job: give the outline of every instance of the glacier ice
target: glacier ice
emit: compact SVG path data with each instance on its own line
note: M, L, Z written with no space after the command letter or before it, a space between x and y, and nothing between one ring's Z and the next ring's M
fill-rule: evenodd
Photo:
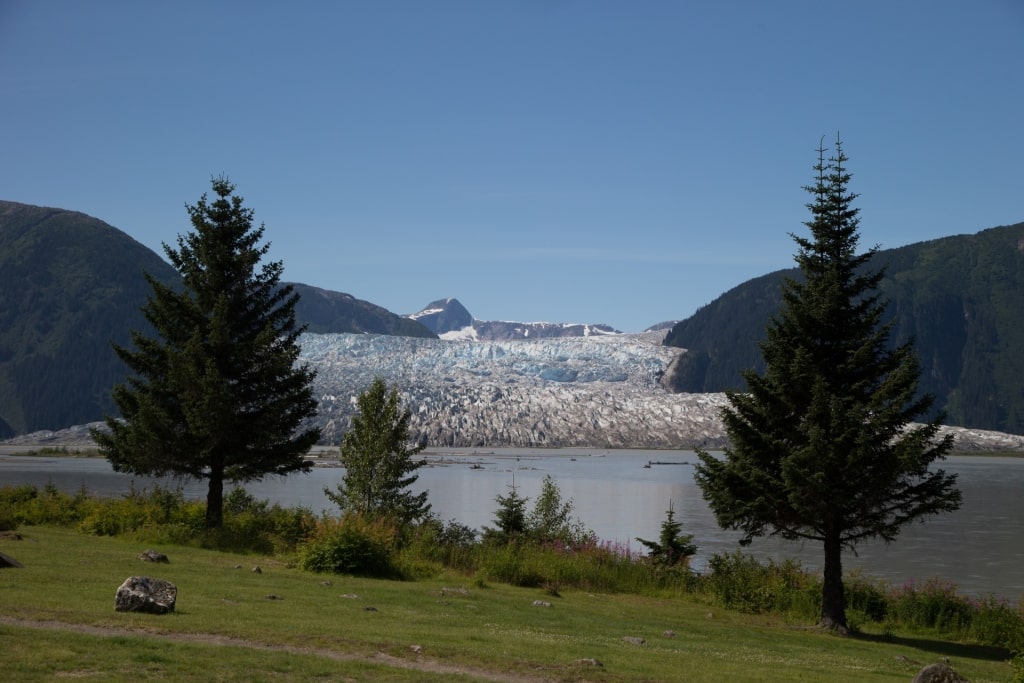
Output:
M362 334L303 334L299 363L307 363L318 372L313 387L319 401L318 421L325 443L339 443L352 415L354 399L378 376L399 389L404 405L412 411L411 431L434 447L494 446L525 447L688 448L697 445L716 447L725 442L718 414L725 398L720 394L671 394L661 387L660 378L681 349L661 346L661 335L604 335L526 340L481 341L429 339Z

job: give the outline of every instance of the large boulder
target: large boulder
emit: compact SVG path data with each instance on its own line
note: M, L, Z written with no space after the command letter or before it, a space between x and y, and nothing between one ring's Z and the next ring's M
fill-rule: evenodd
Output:
M911 683L968 683L968 680L959 674L953 669L945 664L939 663L929 665L921 669L913 679Z
M154 614L164 614L174 611L176 601L177 589L174 584L166 580L143 577L128 577L117 590L115 598L115 610L121 612L140 612Z

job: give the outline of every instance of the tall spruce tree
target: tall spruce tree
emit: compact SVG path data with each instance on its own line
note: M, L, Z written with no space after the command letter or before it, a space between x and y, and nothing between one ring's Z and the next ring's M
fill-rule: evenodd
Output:
M770 322L761 349L766 367L763 375L746 372L747 393L731 392L722 415L731 444L721 459L702 452L695 476L720 526L743 531L743 545L763 534L822 542L824 550L821 626L846 631L845 598L842 574L842 552L871 537L893 542L904 524L929 515L958 509L961 499L954 476L928 467L952 448L952 436L938 437L942 416L931 416L933 397L918 394L920 366L910 340L894 346L889 343L890 323L883 322L885 306L876 290L883 273L871 270L869 262L878 247L857 255L859 213L847 188L850 178L841 142L837 138L834 155L826 160L824 145L819 147L815 183L805 189L812 195L810 237L792 236L799 248L795 257L802 277L784 282L782 308Z
M389 389L383 379L378 377L357 399L357 414L353 415L351 428L344 434L341 449L341 462L347 470L335 492L325 488L324 493L344 511L350 511L376 518L389 518L405 523L421 520L429 514L428 492L413 494L407 488L419 478L415 471L425 464L423 460L413 458L424 449L424 444L412 443L409 432L410 410L402 408L400 397L396 388Z
M318 428L301 429L303 421L317 413L311 385L315 373L307 366L296 366L302 329L296 325L294 308L299 296L279 283L283 268L281 262L262 262L270 245L259 245L265 227L253 227L253 213L234 192L234 186L224 177L211 180L216 199L209 204L205 193L196 205L187 207L194 231L178 236L176 250L164 243L165 254L182 277L182 288L169 287L146 275L153 292L142 311L159 337L151 338L138 331L132 331L133 350L114 345L116 352L134 374L111 394L123 418L106 417L108 432L93 430L93 436L116 471L145 475L174 475L208 480L206 526L213 529L222 525L224 481L244 482L311 468L304 456L320 437Z

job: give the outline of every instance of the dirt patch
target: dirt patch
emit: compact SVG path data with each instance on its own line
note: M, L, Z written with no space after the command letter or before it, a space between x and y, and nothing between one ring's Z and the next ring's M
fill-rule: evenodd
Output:
M434 674L467 676L484 681L492 681L498 683L541 683L552 679L505 672L498 672L449 664L418 655L413 659L405 659L380 652L369 656L342 652L337 650L265 643L215 634L189 633L156 633L144 630L68 623L64 622L22 619L0 616L0 624L17 627L52 631L71 632L100 637L118 637L129 636L174 642L244 648L272 652L280 652L297 655L321 657L338 661L357 661Z

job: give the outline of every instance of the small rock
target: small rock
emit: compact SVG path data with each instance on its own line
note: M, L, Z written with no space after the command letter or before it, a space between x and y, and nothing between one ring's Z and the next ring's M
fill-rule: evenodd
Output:
M237 564L232 568L236 569L240 569L243 567L239 564Z
M968 683L967 679L962 676L949 666L941 664L932 664L921 669L913 679L911 683Z
M7 540L22 540L23 538L21 534L16 531L9 530L5 531L0 531L0 539Z
M603 667L603 664L598 660L594 658L582 658L577 660L573 663L580 665L599 667Z
M534 600L532 606L549 608L553 605L550 602L541 600Z
M256 574L262 573L262 572L261 568L257 565L252 570L251 569L252 573L258 573Z
M117 590L115 597L115 610L121 612L140 612L154 614L164 614L174 611L176 601L177 589L173 583L160 579L154 579L146 577L128 577Z
M145 561L159 563L169 563L168 555L147 549L138 556L138 559Z
M625 642L635 645L642 645L646 642L644 638L640 637L626 636L621 639Z
M419 645L411 645L409 648L412 652L418 654L422 653L423 648Z
M350 594L344 594L340 597L350 599L358 599L359 597L358 595L349 593Z
M663 637L668 638L674 638L676 637L676 633L674 631L670 630L665 630L662 635Z
M323 586L328 587L333 585L332 581L328 580L327 580L320 582L320 585Z

